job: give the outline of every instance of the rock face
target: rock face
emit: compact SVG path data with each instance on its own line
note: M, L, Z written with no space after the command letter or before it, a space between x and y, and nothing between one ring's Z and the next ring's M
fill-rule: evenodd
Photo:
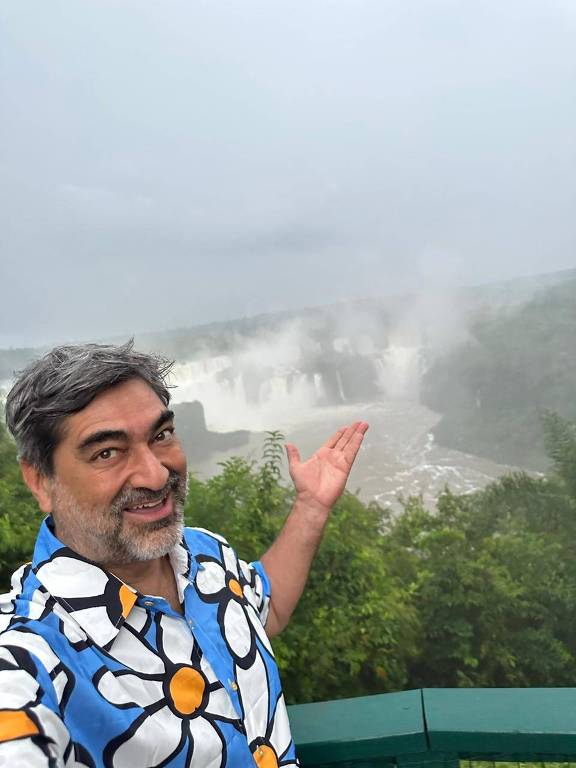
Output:
M209 457L212 453L240 447L248 443L250 432L246 430L241 430L221 433L208 431L206 424L203 405L198 401L173 404L178 435L190 460L201 461Z

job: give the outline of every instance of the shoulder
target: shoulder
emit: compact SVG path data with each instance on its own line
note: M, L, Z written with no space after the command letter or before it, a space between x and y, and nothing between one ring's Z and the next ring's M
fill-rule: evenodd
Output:
M243 560L239 558L236 552L226 538L221 535L202 528L188 527L184 529L184 539L189 552L199 563L215 560L221 561L229 571L238 573L244 572L248 581L250 580L249 572L254 564L249 565Z
M184 531L184 542L189 554L201 571L205 568L207 563L218 563L227 571L238 572L239 562L236 553L224 537L202 528L186 527Z
M21 597L25 590L27 580L31 571L31 564L24 564L14 572L11 578L11 586L9 591L0 595L0 633L6 629L16 616L21 615Z
M189 550L194 554L215 554L221 551L222 547L231 548L229 542L221 535L202 528L194 527L184 527L184 539Z
M189 551L195 558L200 568L202 574L199 578L199 583L212 590L220 584L227 573L227 578L232 577L238 579L244 591L244 595L265 620L267 613L271 590L270 581L262 564L258 561L249 563L239 558L229 543L223 536L201 528L190 528L184 528L184 537Z
M66 630L65 621L67 617L65 613L39 582L30 564L25 564L13 574L10 592L0 595L0 648L16 648L31 656L49 670L53 670L59 663L59 659L54 650L59 648L59 642L63 632L66 636L61 641L71 641Z
M50 637L51 633L46 621L51 612L51 600L49 594L39 583L29 563L13 573L11 591L0 596L0 649L10 648L14 652L28 654L48 669L53 669L59 661L46 637Z

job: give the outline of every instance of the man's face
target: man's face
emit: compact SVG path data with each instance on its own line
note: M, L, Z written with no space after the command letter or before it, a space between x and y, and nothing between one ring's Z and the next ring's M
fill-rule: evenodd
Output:
M49 482L49 511L53 512L58 537L75 551L91 560L108 565L155 559L164 555L179 541L181 535L187 476L185 455L174 433L173 417L153 390L142 380L134 379L115 386L97 396L86 408L66 418L61 440L54 453L54 473Z

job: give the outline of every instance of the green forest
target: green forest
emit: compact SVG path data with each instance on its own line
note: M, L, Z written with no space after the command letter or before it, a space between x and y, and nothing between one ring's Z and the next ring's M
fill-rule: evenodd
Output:
M542 414L548 409L568 419L576 418L576 280L568 279L555 286L544 289L520 306L497 310L492 308L479 313L468 324L469 340L436 360L424 377L421 395L423 402L444 417L434 430L435 438L443 445L479 455L510 465L517 465L528 469L545 470L549 464L541 426Z
M292 703L362 695L425 686L571 686L576 674L576 424L547 413L541 423L552 470L547 476L535 477L521 473L505 476L482 491L458 496L445 489L433 511L425 509L420 498L404 499L402 515L360 501L357 496L346 492L334 510L302 600L288 628L274 642L288 701ZM192 475L186 513L187 523L212 529L225 535L244 559L256 559L271 543L291 506L291 490L282 483L279 470L283 454L281 434L271 433L259 464L236 458L223 463L219 474L204 482ZM8 589L11 572L30 557L41 516L20 478L14 446L4 429L0 429L0 590Z

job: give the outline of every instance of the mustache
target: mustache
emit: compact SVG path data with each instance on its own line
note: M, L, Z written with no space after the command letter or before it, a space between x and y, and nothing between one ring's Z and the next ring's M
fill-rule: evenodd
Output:
M186 493L186 481L184 477L174 470L170 470L168 479L165 486L159 490L153 490L145 488L125 488L121 490L113 500L111 504L111 508L115 513L119 514L126 508L159 501L166 497L172 491L179 501L184 501Z

